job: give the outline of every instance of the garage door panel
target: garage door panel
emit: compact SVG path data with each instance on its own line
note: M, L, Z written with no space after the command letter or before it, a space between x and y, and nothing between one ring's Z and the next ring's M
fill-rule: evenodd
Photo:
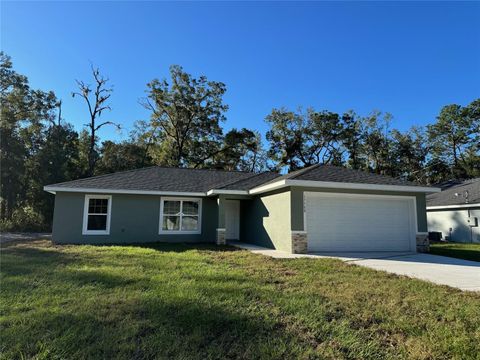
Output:
M344 194L305 193L306 204L306 223L309 251L410 251L412 236L412 202L410 198L387 197L357 196L352 197Z

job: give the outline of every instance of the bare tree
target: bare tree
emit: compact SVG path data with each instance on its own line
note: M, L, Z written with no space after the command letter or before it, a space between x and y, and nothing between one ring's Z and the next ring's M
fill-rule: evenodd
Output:
M101 75L99 69L92 66L91 69L95 83L93 87L89 84L82 81L76 80L79 91L77 92L72 92L72 97L79 96L84 99L88 107L90 118L90 122L84 125L89 129L90 135L89 149L88 156L88 176L92 176L94 173L96 163L98 156L96 148L96 134L99 129L106 125L112 125L119 129L121 128L120 125L111 121L107 121L97 124L97 120L100 118L103 111L112 109L107 102L111 95L113 89L107 85L109 79Z

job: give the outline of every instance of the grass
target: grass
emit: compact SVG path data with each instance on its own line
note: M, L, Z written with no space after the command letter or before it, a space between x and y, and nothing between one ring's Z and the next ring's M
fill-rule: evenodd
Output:
M475 261L480 262L480 244L456 243L435 243L430 245L430 252L433 254L451 257L462 259Z
M480 352L480 294L461 291L351 265L332 259L272 259L227 247L205 245L159 244L142 247L130 246L55 246L46 240L5 244L1 255L1 359L89 359L93 358L138 359L164 358L191 359L257 358L268 359L403 359L478 359Z

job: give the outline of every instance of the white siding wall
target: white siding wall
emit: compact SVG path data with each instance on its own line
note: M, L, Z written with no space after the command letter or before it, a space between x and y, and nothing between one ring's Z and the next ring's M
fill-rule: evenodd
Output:
M433 211L427 211L428 231L438 231L443 233L443 238L450 235L450 227L451 229L451 237L450 241L459 242L480 242L480 227L476 227L470 228L467 223L468 216L470 211L470 216L476 217L480 220L480 209L474 209L472 210L464 209L453 210Z

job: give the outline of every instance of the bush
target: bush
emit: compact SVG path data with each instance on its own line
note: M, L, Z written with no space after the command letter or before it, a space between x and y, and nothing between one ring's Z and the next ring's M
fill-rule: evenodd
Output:
M0 231L18 231L33 232L50 231L50 226L45 221L43 215L38 212L31 206L27 205L18 208L14 210L11 219L4 219L0 220Z
M13 231L13 221L8 219L0 219L0 232L6 232Z

